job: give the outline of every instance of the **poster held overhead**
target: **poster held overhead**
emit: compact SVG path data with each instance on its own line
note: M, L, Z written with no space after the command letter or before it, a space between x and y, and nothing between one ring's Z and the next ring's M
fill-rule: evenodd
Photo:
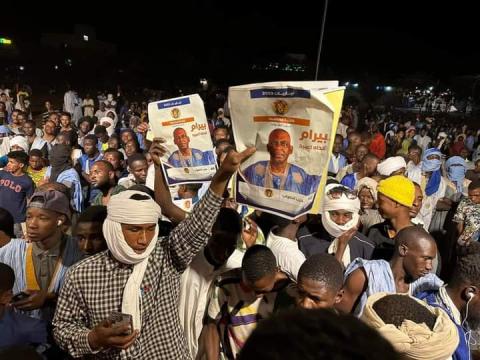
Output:
M321 82L284 82L244 85L229 88L229 99L233 130L238 152L250 146L256 146L257 152L243 164L236 176L235 197L237 202L290 219L294 218L312 211L317 193L324 185L323 177L328 164L332 141L332 132L338 120L337 104L333 104L326 95L339 90L343 94L344 89L338 86L338 82Z
M210 181L216 171L217 166L203 102L198 94L149 103L148 111L150 126L154 136L164 138L166 141L164 145L168 151L162 159L162 167L168 185L204 182Z

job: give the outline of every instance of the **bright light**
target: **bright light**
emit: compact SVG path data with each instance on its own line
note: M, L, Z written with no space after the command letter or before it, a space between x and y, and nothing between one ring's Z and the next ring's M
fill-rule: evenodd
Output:
M346 83L345 81L345 86L349 86L350 84L350 83L348 80Z
M24 66L19 66L19 70L22 71L24 71L25 67L24 69Z
M432 86L430 86L429 89L431 91L435 88Z
M207 86L208 84L208 83L207 79L203 78L200 79L200 84L203 86Z
M65 63L67 64L65 65L72 66L72 60L68 58L69 59L66 59Z
M355 83L352 85L354 88L358 88L359 84L357 83Z
M0 44L9 45L11 45L12 44L12 40L7 38L0 38Z
M394 89L390 86L385 86L385 91L389 92L393 90Z
M59 66L58 68L58 65L55 65L54 68L56 70L58 70Z
M89 41L89 36L87 35L83 35L83 40L87 42Z

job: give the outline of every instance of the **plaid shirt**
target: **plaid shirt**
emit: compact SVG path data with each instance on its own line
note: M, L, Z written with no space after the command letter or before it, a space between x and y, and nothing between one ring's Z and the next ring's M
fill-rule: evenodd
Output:
M218 214L222 199L210 190L197 204L192 213L173 230L169 237L159 238L156 247L149 257L149 262L142 283L142 325L141 332L132 346L126 350L108 349L95 355L99 359L190 359L185 339L178 316L178 304L180 276L195 256L206 243L210 236L212 226ZM74 357L79 357L93 352L88 343L88 334L94 326L108 317L112 311L121 311L123 289L132 271L132 266L120 263L112 258L111 254L108 250L86 259L73 266L68 272L59 297L53 323L55 341Z

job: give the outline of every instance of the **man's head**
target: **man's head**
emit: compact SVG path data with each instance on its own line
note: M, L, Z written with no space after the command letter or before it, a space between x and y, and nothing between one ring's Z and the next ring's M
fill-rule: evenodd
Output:
M91 184L94 188L103 189L109 189L115 186L115 172L111 163L105 160L100 160L95 162L92 166L90 170L89 176Z
M401 175L405 175L406 168L406 164L405 159L401 156L395 156L393 157L389 157L378 164L377 170L380 175L388 177L388 176Z
M298 306L307 309L332 308L341 300L343 293L342 287L343 283L343 270L341 264L332 255L326 254L316 254L309 257L302 265L299 270L297 287L298 291Z
M475 161L475 165L474 172L479 173L480 173L480 159L479 159Z
M288 162L288 158L293 152L293 147L291 144L291 140L290 136L288 132L282 129L274 129L269 135L267 149L270 154L270 162L278 164L284 164Z
M122 170L124 166L124 158L123 153L115 149L110 148L106 150L105 150L103 158L103 160L105 160L112 164L113 167L115 171Z
M120 138L123 145L124 143L124 145L130 141L132 141L135 139L135 135L133 131L130 130L132 129L125 129L127 130L123 130L120 134Z
M81 251L87 256L93 255L107 249L106 242L102 230L102 225L107 216L107 208L104 206L90 206L80 214L74 230L74 234L78 242L78 245Z
M26 153L28 152L30 146L26 137L19 135L18 135L10 139L10 150L13 151L22 151Z
M13 109L11 116L12 120L12 124L17 125L18 125L18 114L22 111L20 110L15 109L14 111Z
M216 145L218 144L219 140L225 140L229 141L230 137L230 135L227 128L225 127L216 127L213 133L214 143Z
M468 315L466 320L472 330L478 330L480 327L480 246L478 242L474 242L463 249L463 253L459 254L452 276L448 283L447 288L453 292L455 297L458 299L461 307L457 309L462 313L463 320ZM465 309L468 301L468 313L467 315Z
M43 159L43 155L41 151L38 149L34 149L30 151L28 165L29 163L30 168L36 171L41 170L45 165L45 160Z
M426 128L422 128L420 131L420 134L423 138L426 134Z
M102 101L99 106L100 111L104 112L106 109L105 103Z
M125 144L124 149L127 156L128 159L134 155L139 153L139 148L137 142L133 140L130 140Z
M143 192L131 190L126 190L111 197L107 207L107 218L103 225L103 232L109 249L117 260L124 263L137 263L147 257L154 249L159 230L157 222L161 215L160 207L150 196Z
M34 136L36 128L35 123L33 120L26 120L23 127L23 130L26 136Z
M62 232L62 226L69 222L71 214L70 209L69 200L66 195L56 190L39 191L37 190L32 196L27 206L26 219L26 224L28 239L33 242L39 242L48 247L53 245L60 239Z
M370 177L376 173L377 167L379 160L377 156L373 154L369 153L364 156L364 157L361 164L361 169L363 172L364 176L369 177Z
M113 149L119 149L120 147L120 141L118 137L119 136L113 135L108 139L108 148Z
M352 146L356 149L361 143L361 137L359 133L355 131L350 133L349 133L347 138L350 145Z
M128 165L130 173L135 177L135 182L138 184L145 184L147 176L148 170L148 164L146 159L144 155L137 152L128 158Z
M408 160L413 162L416 166L417 165L420 163L422 156L422 148L419 146L415 144L411 144L408 150Z
M60 123L62 128L67 128L67 129L71 127L71 116L69 113L65 112L62 112L60 116Z
M409 213L411 218L415 218L418 214L422 206L423 202L424 195L420 185L414 182L415 190L415 195L413 203Z
M45 123L44 128L44 132L46 135L53 136L55 135L56 128L56 124L52 121L51 120L47 120Z
M361 163L367 154L369 154L369 150L368 147L362 144L359 144L355 149L355 159L357 163Z
M400 216L406 216L409 212L413 204L415 196L415 188L413 182L404 176L397 175L388 178L379 182L378 191L378 205L380 214L386 219L391 219Z
M221 208L216 220L212 228L212 234L205 249L210 259L218 267L224 264L232 254L234 251L236 246L237 240L241 234L242 228L241 216L235 210L228 208Z
M176 128L173 132L173 137L175 145L177 146L179 150L185 150L189 148L189 145L190 139L187 134L186 130L182 128Z
M6 168L4 169L12 174L18 174L24 170L28 163L28 156L25 152L21 151L13 151L7 154L8 162Z
M343 360L358 359L381 360L385 359L394 360L400 359L392 345L376 331L362 321L350 315L339 315L331 311L320 309L309 310L296 308L279 312L278 314L261 321L246 342L238 356L238 360L276 360L280 359L299 360L328 359Z
M471 201L476 204L480 204L480 180L475 180L470 183L468 187L468 196Z
M225 149L232 146L229 141L225 139L222 139L217 142L216 143L215 151L217 158L218 160Z
M60 115L56 112L52 112L54 113L49 114L48 119L48 121L51 121L54 125L54 127L58 127L60 124Z
M84 117L79 123L79 129L82 134L87 134L90 132L91 128L91 124L89 118Z
M12 292L15 281L15 274L12 268L4 263L0 263L0 308L3 308L8 305L11 301L13 296L13 292Z
M403 229L398 232L395 238L395 256L402 258L403 268L406 274L411 280L415 280L430 273L433 268L433 261L437 254L437 248L436 243L432 236L421 227L417 226L411 226Z
M108 140L108 134L106 129L105 126L101 125L97 125L94 130L94 134L97 138L99 140L103 143Z
M98 141L96 136L92 134L85 136L83 144L83 148L85 153L86 154L90 157L94 156L94 155L98 154L98 146L97 148Z
M325 188L325 197L323 203L321 214L321 218L322 224L326 231L333 237L338 237L346 231L358 225L359 218L360 202L355 192L345 186L337 184L328 184Z
M22 111L19 111L17 115L15 124L19 126L17 127L23 127L27 118L26 114Z
M13 217L9 211L3 208L0 208L0 237L9 238L13 238L15 237L14 232L14 221Z
M333 152L334 154L338 154L342 151L343 147L343 136L339 134L336 134L333 147Z
M276 260L274 255L268 247L261 245L254 245L246 251L242 261L242 276L244 284L253 290L258 297L270 292L273 290L279 270L277 266Z

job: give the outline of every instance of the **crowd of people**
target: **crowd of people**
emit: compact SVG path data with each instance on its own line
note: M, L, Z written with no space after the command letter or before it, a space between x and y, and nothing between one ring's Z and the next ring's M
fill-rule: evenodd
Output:
M79 358L118 359L405 359L471 359L477 349L475 343L480 322L480 131L432 114L411 116L371 110L360 112L349 106L342 111L332 149L320 212L290 220L235 203L230 178L254 151L254 147L237 153L227 108L219 108L208 121L218 168L211 182L168 187L160 164L167 152L163 139L149 137L148 115L144 106L126 105L112 94L94 100L87 94L81 103L75 91L67 90L61 112L47 102L45 112L36 116L24 105L29 93L15 94L0 89L0 289L0 359L58 359ZM182 205L187 198L194 206L188 208Z

